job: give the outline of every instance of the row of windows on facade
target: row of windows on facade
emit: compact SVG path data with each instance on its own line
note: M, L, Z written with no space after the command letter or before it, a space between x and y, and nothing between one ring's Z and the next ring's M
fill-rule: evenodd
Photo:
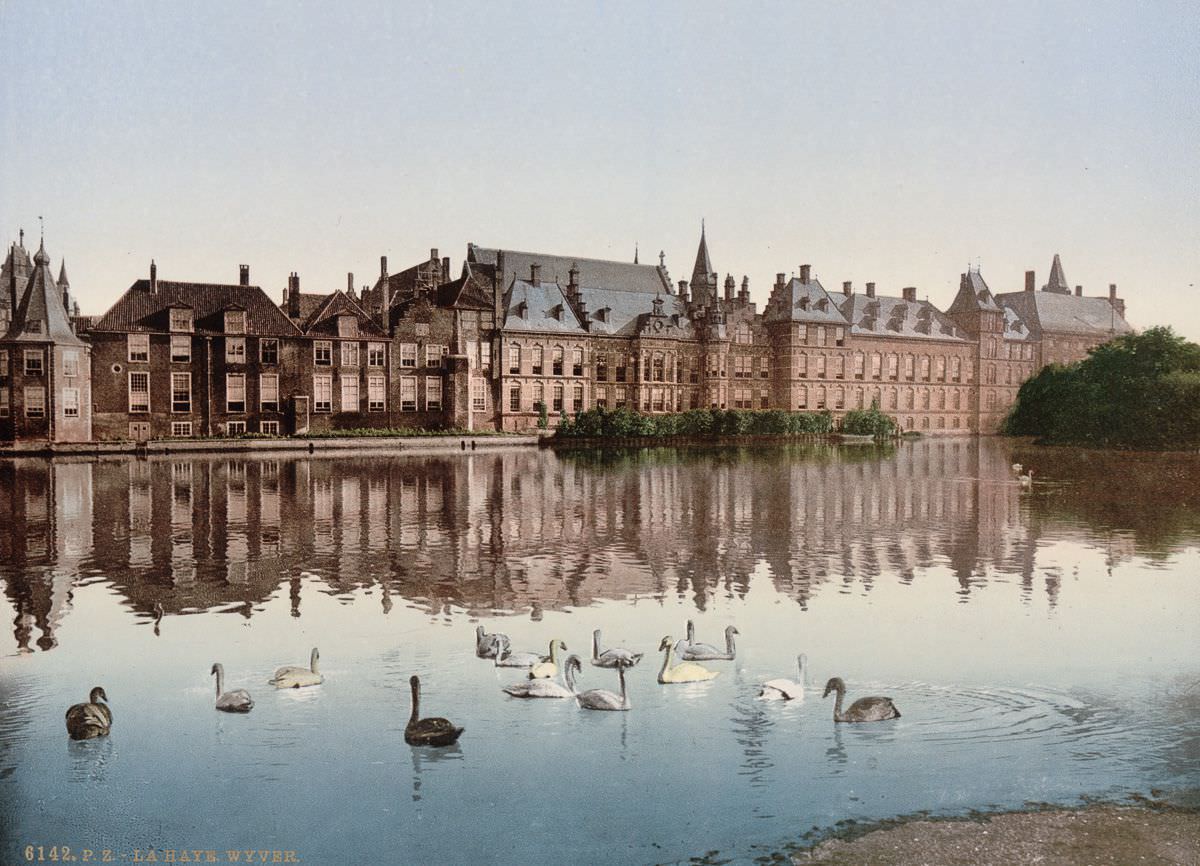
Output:
M333 366L334 346L338 346L337 357L342 367L359 367L364 357L368 367L386 367L387 344L383 342L367 342L364 347L359 341L336 341L318 340L313 342L313 361L316 366ZM127 339L127 360L132 363L150 363L150 334L128 334ZM247 357L247 345L245 337L224 337L224 359L227 364L245 364ZM190 363L192 359L192 337L173 335L170 339L170 359L172 363ZM279 363L279 340L274 338L258 338L258 359L261 364L274 365ZM417 343L401 343L396 346L401 368L414 368L418 366L419 348ZM441 368L449 348L441 344L424 344L424 366Z
M41 376L45 374L46 366L46 360L45 349L22 349L19 356L22 362L22 370L25 376ZM79 376L79 350L65 349L62 353L62 369L58 372L62 377L71 378ZM0 350L0 379L8 378L10 374L10 350Z
M33 419L45 418L47 410L46 391L45 386L25 386L22 390L25 417ZM80 414L80 389L76 387L66 387L59 390L59 407L63 418L77 418ZM0 386L0 418L9 417L11 412L10 390L6 387Z

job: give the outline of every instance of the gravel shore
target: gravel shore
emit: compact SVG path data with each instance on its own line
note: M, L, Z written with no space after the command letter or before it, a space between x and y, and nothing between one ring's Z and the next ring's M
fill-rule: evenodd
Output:
M768 861L841 866L1009 866L1016 864L1043 864L1047 866L1136 866L1159 864L1194 866L1200 863L1200 811L1164 807L1098 805L1079 809L1005 813L981 819L959 820L917 820L875 830L853 839L828 839L809 850L776 855Z

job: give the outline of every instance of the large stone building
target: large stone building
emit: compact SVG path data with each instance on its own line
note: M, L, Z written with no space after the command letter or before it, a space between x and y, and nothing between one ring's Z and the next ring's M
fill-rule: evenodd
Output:
M860 292L848 281L832 292L803 264L792 278L779 273L762 312L750 298L749 279L719 278L703 228L690 281L672 282L662 257L653 265L469 246L458 279L450 279L450 261L432 250L429 259L392 274L384 256L376 282L356 292L352 273L344 291L301 293L299 274L291 274L279 305L251 282L243 264L237 285L160 281L152 262L149 279L136 281L108 312L94 320L71 317L64 269L53 282L43 249L31 263L21 244L12 244L2 274L13 319L5 334L0 386L0 439L46 441L311 433L340 429L442 427L515 431L536 428L543 405L552 425L562 415L602 405L657 413L699 408L828 411L835 416L876 404L909 431L995 432L1022 382L1045 364L1079 360L1090 348L1130 330L1114 285L1106 297L1086 297L1068 287L1058 255L1040 292L1028 271L1023 291L994 294L976 268L962 275L957 295L944 313L910 287L888 296L869 281ZM25 309L52 309L43 352L78 354L85 385L63 385L70 377L52 374L49 403L78 406L80 420L50 424L37 414L36 386L9 370L20 344L29 343Z

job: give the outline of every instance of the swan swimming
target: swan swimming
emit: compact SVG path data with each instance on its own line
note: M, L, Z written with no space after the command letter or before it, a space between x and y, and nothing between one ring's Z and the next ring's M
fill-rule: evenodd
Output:
M822 697L827 697L831 691L836 691L837 695L834 708L834 722L870 722L900 718L901 714L890 698L874 696L861 698L855 701L846 711L842 713L842 704L845 692L845 682L839 677L833 677L827 683Z
M687 637L680 654L681 659L688 661L711 660L731 660L735 658L736 650L733 636L740 633L736 627L731 625L725 629L726 648L724 652L712 645L694 642L694 624L692 620L687 621Z
M269 683L273 685L278 689L303 687L319 685L323 682L323 677L318 671L318 665L319 655L318 648L314 647L311 652L309 669L301 666L286 666L278 668Z
M805 692L804 684L806 677L806 655L800 654L797 658L799 674L799 680L795 681L784 678L773 679L763 683L761 689L759 697L765 700L802 700Z
M1025 474L1019 475L1018 480L1022 488L1028 489L1031 487L1033 479L1033 470L1031 469Z
M658 682L664 684L697 682L710 680L718 676L718 672L710 670L698 664L691 662L682 662L675 666L671 666L671 654L674 643L672 636L665 636L660 643L659 650L664 652L663 664L658 675Z
M503 642L508 640L507 636L501 633L485 633L484 626L480 625L476 627L476 655L480 658L495 658Z
M503 687L503 691L513 697L520 698L567 698L575 696L575 687L574 676L581 668L581 662L578 656L572 655L565 660L563 667L563 677L565 681L565 686L552 678L529 679Z
M100 703L101 699L107 703L107 696L103 687L98 686L91 689L87 703L74 704L67 710L65 716L66 727L71 740L83 740L109 735L112 724L112 713L106 703Z
M237 689L227 692L223 692L224 668L220 662L212 664L211 673L216 676L216 709L224 712L247 713L253 708L254 703L249 693L244 689Z
M621 648L611 648L600 652L601 638L601 631L597 628L593 633L593 643L591 664L598 667L611 668L616 668L622 665L629 667L636 665L643 657L643 653L634 653L627 649Z
M604 689L593 689L577 694L576 699L579 706L584 709L608 711L627 711L631 709L631 704L628 698L625 677L625 672L632 664L620 663L615 666L618 672L620 687L620 695Z
M565 652L568 648L559 638L549 640L549 654L538 663L532 666L528 675L529 679L551 678L558 674L557 653L559 649Z
M420 690L419 676L413 675L410 679L412 699L412 711L404 733L405 742L411 745L447 746L456 742L465 729L454 725L447 719L440 717L419 718Z

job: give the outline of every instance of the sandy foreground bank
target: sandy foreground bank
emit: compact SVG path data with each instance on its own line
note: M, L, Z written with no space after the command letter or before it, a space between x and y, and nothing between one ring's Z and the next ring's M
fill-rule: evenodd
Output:
M1081 809L1007 813L980 820L919 820L877 830L851 840L829 839L810 850L771 857L774 862L839 866L960 866L1013 866L1017 864L1043 864L1047 866L1141 866L1145 864L1200 865L1200 812L1183 809L1101 805Z

